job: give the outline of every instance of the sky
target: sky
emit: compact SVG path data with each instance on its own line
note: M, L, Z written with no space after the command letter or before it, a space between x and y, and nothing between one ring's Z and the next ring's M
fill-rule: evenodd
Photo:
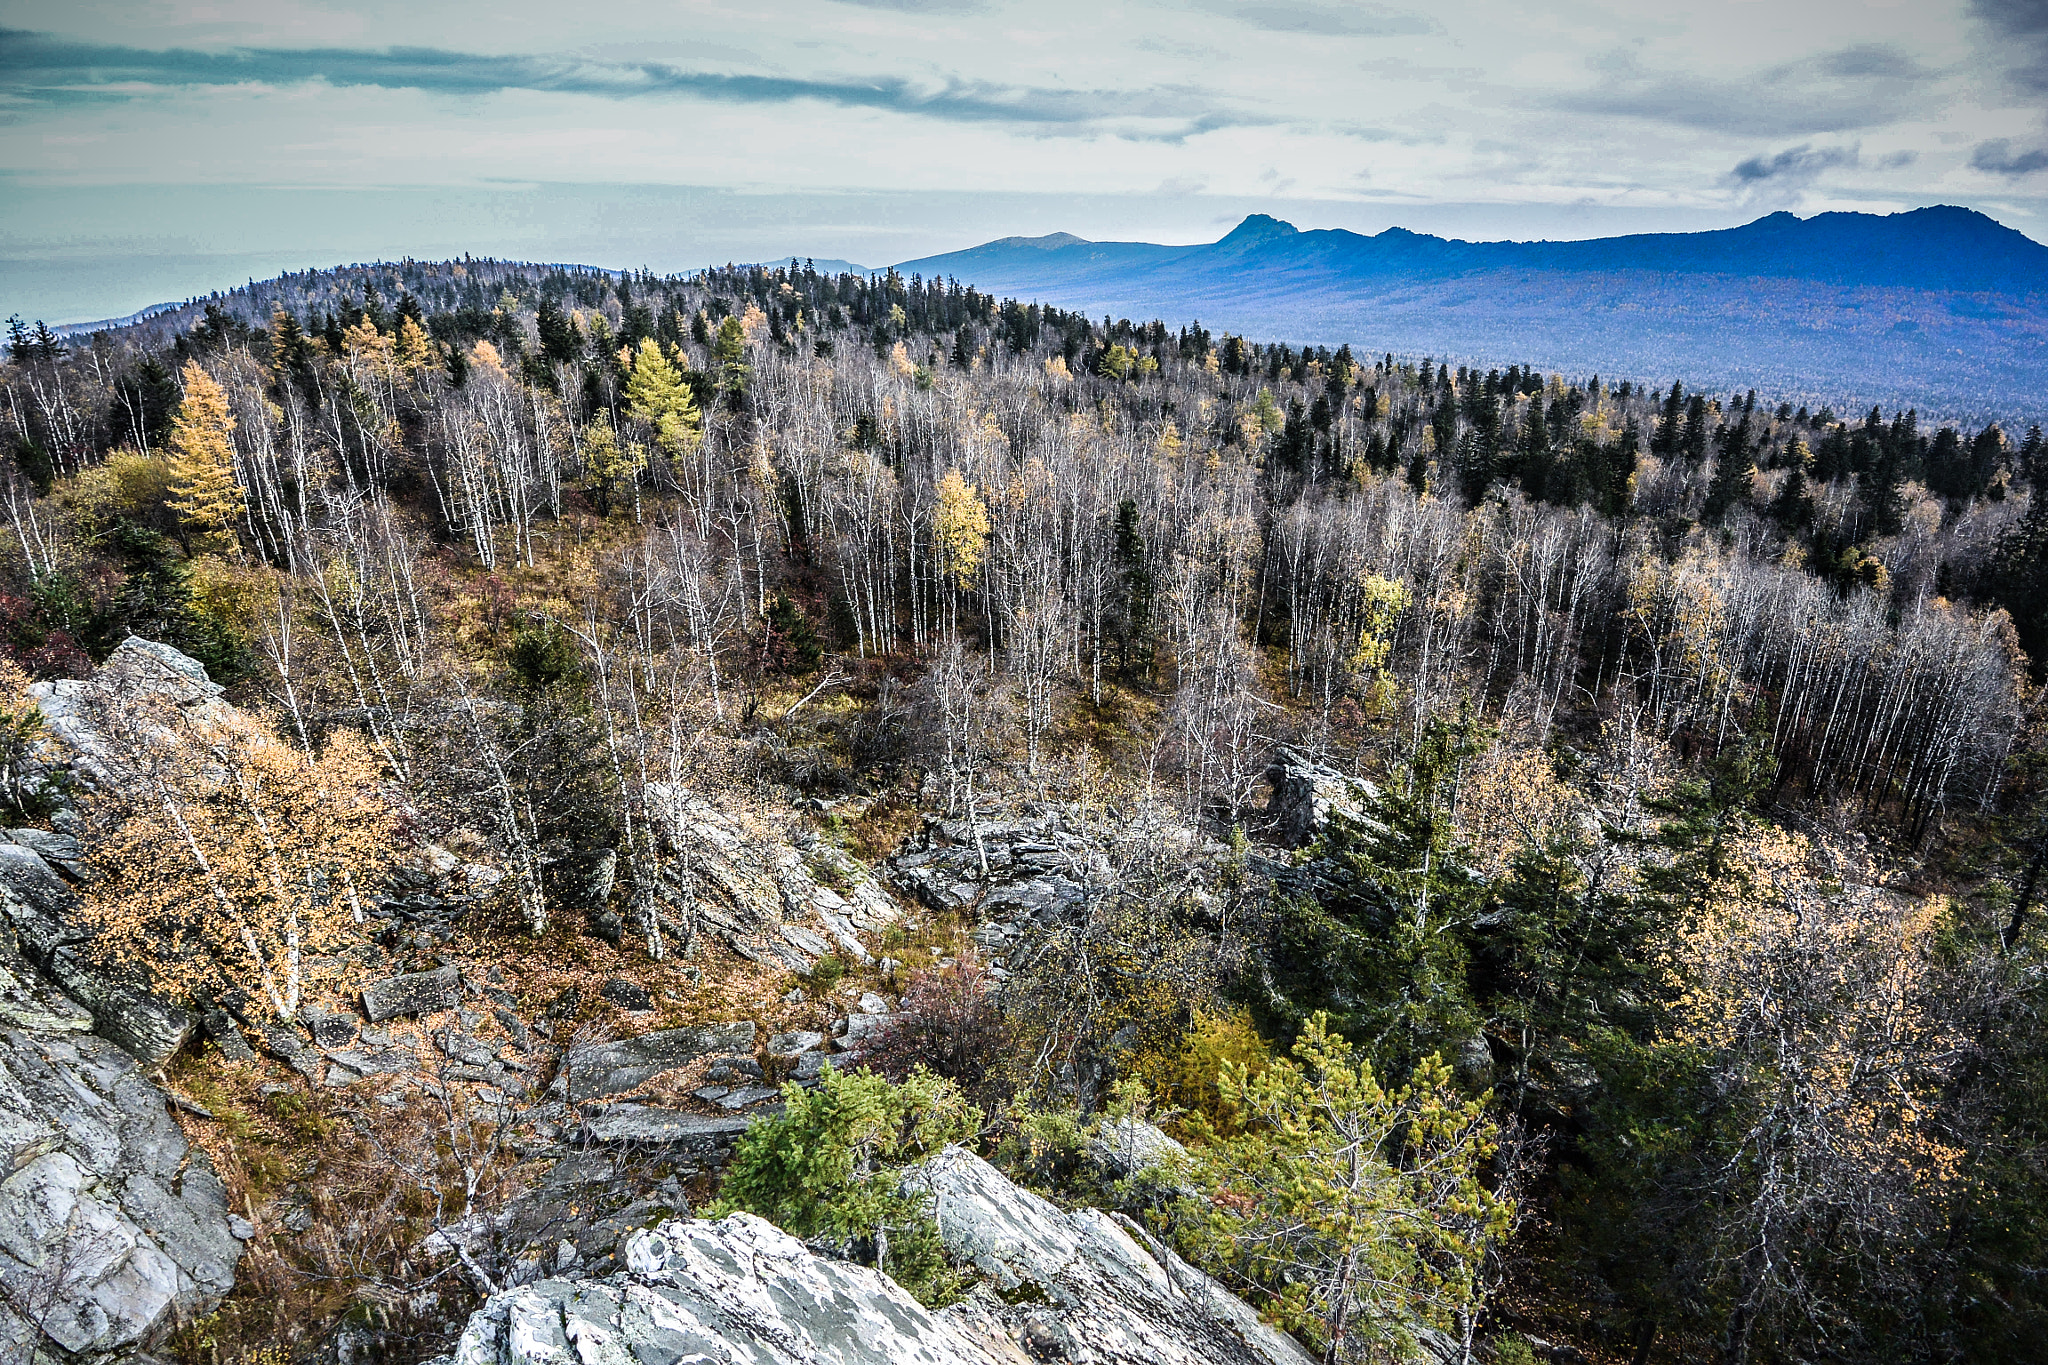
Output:
M1013 235L1068 231L1096 240L1213 241L1249 212L1270 212L1304 227L1405 228L1473 239L1582 237L1728 227L1778 209L1887 211L1959 203L2048 241L2048 0L1439 0L1372 3L1199 0L782 0L744 4L534 0L0 0L0 311L64 322L108 317L292 269L380 258L479 255L667 270L797 255L883 265Z

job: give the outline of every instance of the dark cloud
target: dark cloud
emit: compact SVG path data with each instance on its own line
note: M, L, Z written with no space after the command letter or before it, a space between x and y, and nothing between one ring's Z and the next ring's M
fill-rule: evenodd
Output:
M2048 93L2048 0L1971 0L1970 11L1991 29L2008 61L2008 72L2021 87L2037 94Z
M1225 111L1205 92L1180 86L1125 91L1042 88L950 79L934 88L896 77L817 79L696 71L668 63L482 54L427 48L345 49L152 50L69 41L22 31L0 30L0 90L19 99L49 102L131 98L139 88L323 82L461 95L527 90L619 98L681 94L726 103L767 104L814 100L845 107L882 109L956 122L1003 122L1060 127L1133 120L1166 121L1176 136L1253 121Z
M1859 165L1860 157L1857 149L1840 147L1816 149L1803 145L1767 157L1759 155L1738 163L1730 173L1737 182L1754 183L1769 180L1807 180L1830 168Z
M1618 51L1593 62L1597 86L1548 99L1547 106L1573 112L1633 118L1719 132L1768 137L1841 132L1891 123L1911 113L1936 73L1894 47L1865 43L1766 68L1737 79L1717 80L1682 71L1645 70L1631 51Z
M1803 144L1771 154L1760 154L1741 161L1725 177L1726 182L1743 191L1744 197L1753 201L1796 202L1803 191L1826 172L1845 169L1886 171L1899 169L1919 159L1917 151L1901 150L1866 158L1858 145L1823 147Z
M1330 3L1308 3L1304 0L1239 3L1234 0L1202 0L1198 7L1267 31L1332 36L1410 36L1437 32L1438 24L1423 15L1366 4Z
M2016 153L2010 139L1994 139L1978 144L1973 151L1970 164L1975 169L2010 177L2026 175L2048 168L2048 151L2040 148Z

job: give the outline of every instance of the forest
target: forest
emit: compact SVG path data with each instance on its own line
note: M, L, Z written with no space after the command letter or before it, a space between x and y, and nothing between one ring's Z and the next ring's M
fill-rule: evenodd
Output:
M749 1132L718 1196L806 1236L839 1236L929 1301L962 1292L919 1242L917 1202L876 1173L936 1140L967 1141L1055 1200L1116 1204L1330 1361L1407 1358L1425 1326L1472 1361L2033 1361L2048 1330L2048 927L2048 758L2037 700L2048 653L2048 449L2038 428L1922 429L1917 413L1820 409L1654 381L1267 343L1183 323L1088 317L936 279L822 274L798 262L672 277L463 259L286 274L123 328L64 338L13 318L0 390L7 523L0 533L0 783L14 823L46 821L64 796L37 779L33 681L86 677L132 634L195 657L263 731L214 757L335 835L324 853L355 896L431 845L505 872L462 950L516 978L564 958L714 975L729 956L666 876L662 805L678 789L734 815L794 816L866 866L896 855L928 815L988 858L1002 821L1057 812L1096 849L1081 896L991 968L971 917L935 918L925 967L814 967L798 990L888 978L908 1020L873 1057ZM89 900L111 954L188 1003L240 989L251 1015L290 1022L344 977L361 911L278 939L227 947L198 887L238 875L163 809L125 792ZM373 1270L275 1250L259 1283L183 1360L266 1360L352 1310L339 1281L403 1302L407 1255ZM1147 1114L1187 1148L1178 1184L1088 1186L1072 1158L1085 1134ZM317 1184L319 1126L265 1120L229 1185ZM1275 764L1329 772L1360 804L1297 841L1275 824ZM852 1105L881 1106L881 1133L828 1180L775 1144L839 1141ZM225 1093L219 1058L195 1049L170 1072ZM791 990L789 973L735 964L763 1001ZM420 1333L377 1359L424 1360L448 1344Z

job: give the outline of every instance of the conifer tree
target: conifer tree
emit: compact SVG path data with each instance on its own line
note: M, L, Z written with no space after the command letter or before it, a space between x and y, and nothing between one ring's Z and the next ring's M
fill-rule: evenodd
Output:
M246 492L236 478L232 437L236 424L222 389L197 363L188 362L182 373L186 393L172 428L168 475L171 506L186 526L210 542L235 545L234 522L243 512Z
M659 345L652 338L641 340L634 354L624 393L632 416L652 427L657 446L673 458L688 452L700 435L701 419L694 397L680 371L661 351Z
M1786 476L1770 508L1771 517L1789 534L1809 524L1813 514L1813 500L1806 472L1809 456L1808 449L1803 441L1795 440L1787 451L1788 467Z
M1746 411L1735 425L1723 430L1719 457L1703 508L1703 518L1708 524L1719 525L1737 504L1748 500L1756 467L1754 453L1750 441L1750 419Z

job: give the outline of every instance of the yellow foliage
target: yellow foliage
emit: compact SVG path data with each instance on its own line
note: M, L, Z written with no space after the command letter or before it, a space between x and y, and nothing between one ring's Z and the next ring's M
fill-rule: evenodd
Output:
M1681 987L1670 1028L1672 1040L1705 1053L1725 1078L1754 1094L1762 1124L1807 1149L1786 1163L1803 1184L1814 1182L1849 1191L1902 1185L1919 1191L1954 1180L1962 1157L1930 1123L1940 1101L1940 1063L1964 1045L1936 990L1937 931L1950 911L1941 897L1917 900L1867 887L1854 891L1816 876L1807 838L1764 826L1733 846L1727 869L1697 922L1683 930L1673 977Z
M937 486L938 505L934 520L934 533L943 573L963 592L968 588L977 574L985 557L991 525L987 507L973 485L968 484L957 469L949 468Z
M396 360L400 365L410 368L418 368L431 364L433 360L433 348L425 333L410 316L402 319L398 331L395 352Z
M185 395L173 424L167 474L171 506L187 524L205 536L235 544L233 525L244 509L245 490L235 477L232 436L236 423L221 387L197 364L188 362L183 371Z
M1229 1137L1242 1130L1238 1109L1226 1100L1218 1083L1227 1066L1241 1068L1249 1078L1262 1074L1272 1061L1270 1050L1252 1022L1249 1010L1241 1006L1231 1013L1200 1011L1176 1051L1140 1053L1129 1068L1130 1074L1145 1085L1161 1109L1178 1109L1205 1122L1210 1132Z
M476 370L490 372L504 378L506 372L500 353L489 341L480 339L473 346L469 354L470 366Z
M767 340L769 331L768 320L764 311L756 304L750 304L740 317L740 327L746 343L749 347L758 347Z
M148 456L124 447L109 454L105 461L82 471L71 483L62 498L90 522L107 523L121 516L139 516L165 504L170 495L170 472L168 460L160 456Z
M197 616L211 623L223 636L238 637L246 634L253 624L258 609L259 593L266 570L237 567L219 555L199 555L191 561L187 583L191 611Z
M1370 711L1379 712L1391 705L1395 684L1386 667L1391 654L1395 626L1401 614L1412 603L1412 595L1406 584L1363 570L1359 576L1360 596L1359 638L1349 662L1350 670L1365 683L1363 698Z
M1460 784L1456 816L1460 832L1469 843L1476 870L1490 878L1505 871L1516 852L1567 831L1573 817L1585 806L1582 795L1559 778L1551 761L1542 751L1497 745L1472 763Z
M653 339L644 339L633 356L625 393L631 415L653 427L656 442L670 457L680 457L694 448L701 435L701 417L692 393L677 367L662 353Z
M175 997L243 990L254 1007L290 1020L320 988L338 985L347 969L342 952L358 939L356 891L387 853L392 819L377 787L378 769L363 739L341 730L317 758L300 753L245 716L204 723L137 709L111 715L104 730L121 754L124 780L95 799L89 811L101 834L92 851L96 875L82 913L98 932L94 948L112 961L143 971Z
M349 356L364 359L379 373L389 373L394 350L391 338L381 332L365 317L344 331L344 351Z

